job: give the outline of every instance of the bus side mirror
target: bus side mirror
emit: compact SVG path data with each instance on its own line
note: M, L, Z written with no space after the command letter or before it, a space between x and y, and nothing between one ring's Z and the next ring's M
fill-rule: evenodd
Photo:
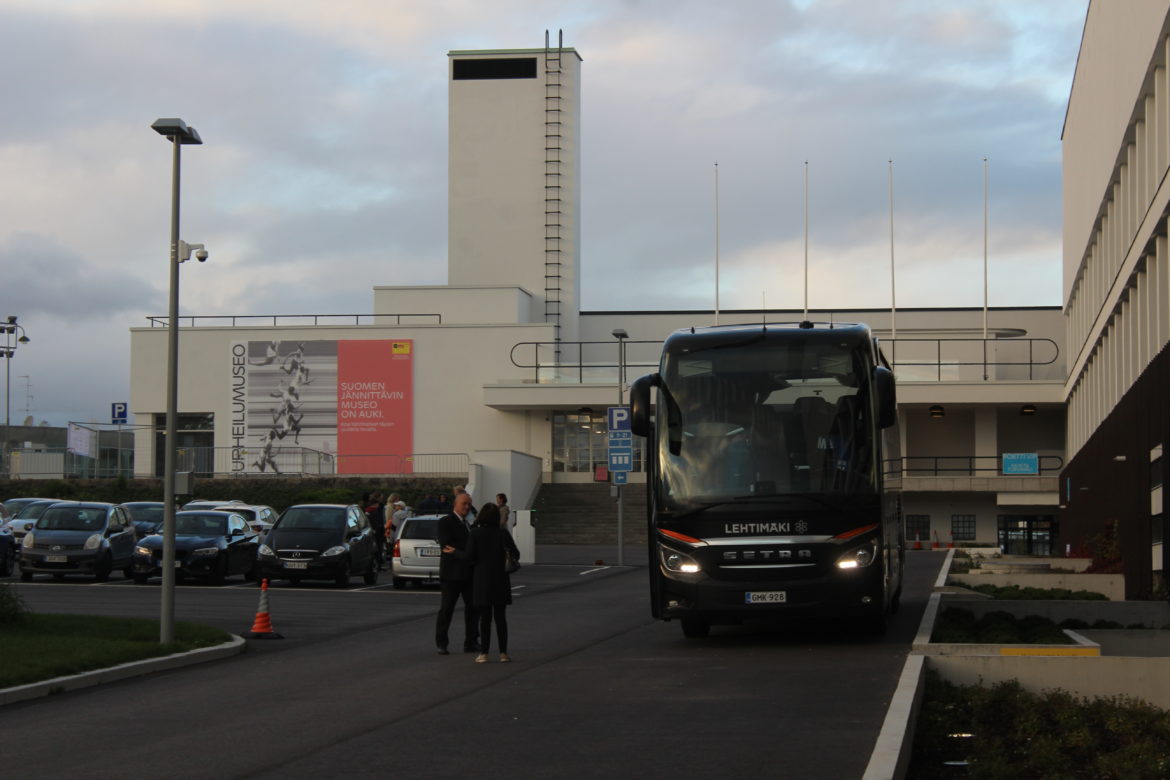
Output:
M878 426L881 430L896 424L896 387L893 371L883 366L877 366L874 370L874 384L876 393Z
M650 388L660 385L660 375L655 373L643 376L633 382L630 389L631 431L636 435L644 437L648 436L650 432L650 413L651 407Z

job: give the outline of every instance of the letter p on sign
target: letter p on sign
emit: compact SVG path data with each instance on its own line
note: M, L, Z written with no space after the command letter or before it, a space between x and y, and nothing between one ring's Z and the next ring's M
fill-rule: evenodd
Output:
M608 407L608 431L626 431L630 430L630 413L628 407Z

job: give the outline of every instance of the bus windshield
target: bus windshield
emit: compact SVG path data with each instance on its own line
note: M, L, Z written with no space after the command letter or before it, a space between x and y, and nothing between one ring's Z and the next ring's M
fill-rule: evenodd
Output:
M873 451L874 430L870 384L873 363L868 343L821 333L795 334L790 331L774 336L770 333L678 352L665 351L660 371L662 379L657 410L659 493L665 511L687 511L711 504L781 495L872 493L876 488Z

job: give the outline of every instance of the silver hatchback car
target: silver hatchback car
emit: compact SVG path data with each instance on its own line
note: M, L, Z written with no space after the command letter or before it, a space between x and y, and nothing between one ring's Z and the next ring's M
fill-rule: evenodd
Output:
M392 586L397 589L402 589L409 580L417 584L438 582L441 550L437 540L437 529L439 521L444 515L423 515L406 518L402 523L393 546L392 559Z

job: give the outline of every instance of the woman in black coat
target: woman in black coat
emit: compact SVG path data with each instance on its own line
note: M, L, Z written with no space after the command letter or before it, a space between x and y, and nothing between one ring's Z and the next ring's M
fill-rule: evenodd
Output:
M462 552L449 547L443 550L473 563L473 605L478 609L480 624L480 653L475 660L478 664L486 662L491 638L491 627L493 619L496 627L501 662L509 662L506 606L512 603L510 578L505 566L505 553L509 551L515 560L519 560L519 551L509 532L500 526L500 514L496 503L487 503L481 509L471 530L466 548Z

